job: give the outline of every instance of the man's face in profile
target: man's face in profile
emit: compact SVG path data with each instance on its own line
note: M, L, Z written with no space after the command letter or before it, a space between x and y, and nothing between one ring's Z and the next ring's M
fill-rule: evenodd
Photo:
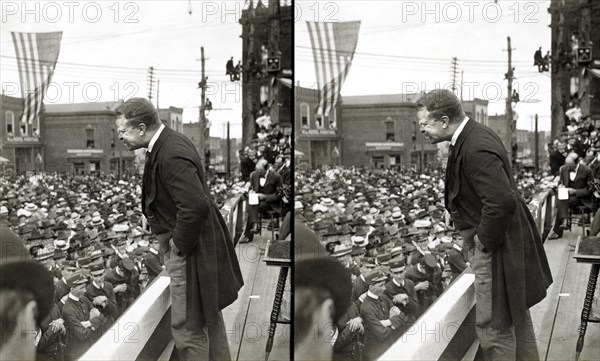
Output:
M435 144L446 140L444 122L440 120L437 120L430 116L429 111L425 108L421 108L417 114L420 130L431 143Z
M134 150L147 146L143 142L143 136L145 129L136 128L129 125L127 119L121 116L116 121L117 132L119 137L119 140L126 146L129 151Z

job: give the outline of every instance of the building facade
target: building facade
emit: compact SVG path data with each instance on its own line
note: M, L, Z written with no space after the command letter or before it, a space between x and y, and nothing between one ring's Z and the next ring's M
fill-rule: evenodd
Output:
M434 168L438 167L437 147L425 139L419 128L415 103L423 94L388 94L384 95L350 96L342 97L340 123L343 123L341 160L342 164L378 168L393 168L412 167L418 169Z
M163 109L158 109L159 117L163 124L168 127L180 133L183 133L183 123L182 118L183 108L179 108L171 106L171 107Z
M488 120L488 102L489 101L477 98L475 98L471 101L463 101L462 104L463 109L467 116L472 119L479 123L484 125L488 125L489 121Z
M126 174L132 174L138 171L134 153L127 150L118 138L115 122L117 107L122 103L116 102L99 102L95 103L80 103L47 105L44 116L45 142L45 170L49 172L66 172L76 176L98 173L109 173L119 177Z
M13 97L2 94L0 101L0 155L9 161L5 164L3 162L2 169L5 171L20 174L27 172L34 172L44 170L44 129L41 128L40 116L36 117L31 124L25 122L21 122L21 115L23 111L23 102L22 98ZM41 114L41 119L43 119L44 106L42 106Z
M294 89L296 102L295 105L295 148L297 152L296 163L297 166L303 164L310 168L316 168L328 164L337 165L341 164L342 154L342 144L341 129L342 123L337 118L340 113L340 106L335 106L327 117L316 114L318 103L318 90L296 86Z
M552 139L557 139L563 127L569 124L570 120L566 113L570 110L580 108L581 119L589 117L593 122L600 121L600 30L600 2L596 0L552 0L548 10L551 15L552 42L551 47L551 56L552 118Z
M291 124L291 116L294 105L292 85L291 81L293 65L292 51L293 43L293 33L294 7L279 0L269 0L266 6L261 0L254 6L254 1L249 1L249 7L243 11L239 21L242 26L242 36L243 41L242 52L243 73L242 78L242 94L243 110L242 117L243 137L242 141L245 147L250 144L256 133L256 119L261 116L269 115L272 124ZM273 61L278 60L278 65Z
M210 157L206 157L209 161L209 168L215 172L221 174L227 174L227 139L215 137L209 137L208 140L207 145L210 152ZM240 174L239 170L240 164L238 153L241 148L241 139L230 139L229 147L230 167L232 177L236 177ZM187 136L198 150L200 149L200 127L199 123L185 123L183 126L183 134Z

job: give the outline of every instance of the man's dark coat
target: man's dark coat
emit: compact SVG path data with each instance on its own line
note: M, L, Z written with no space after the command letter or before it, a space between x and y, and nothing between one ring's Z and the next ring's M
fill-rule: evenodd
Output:
M520 320L527 309L539 302L546 296L546 290L553 281L541 238L532 215L516 186L506 152L500 139L490 128L469 120L459 136L453 150L449 156L446 184L446 207L455 223L455 227L459 230L476 229L476 234L487 251L492 253L492 321L496 327L503 328L511 324L511 320ZM472 240L465 239L465 245L468 249Z
M239 289L244 285L233 242L224 219L212 198L206 183L202 164L196 149L189 139L183 135L165 127L155 143L150 156L148 170L144 172L144 184L142 208L154 234L170 233L176 247L186 259L185 268L187 287L187 301L190 306L194 302L200 302L203 315L188 311L187 318L188 324L197 326L214 325L221 310L231 304L237 299ZM185 307L189 310L199 309L196 307Z

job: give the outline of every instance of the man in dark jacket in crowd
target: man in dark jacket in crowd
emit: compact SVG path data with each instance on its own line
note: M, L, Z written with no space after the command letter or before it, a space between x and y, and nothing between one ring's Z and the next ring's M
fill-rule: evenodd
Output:
M567 220L569 208L580 206L585 206L591 209L593 204L592 194L588 188L588 184L593 178L593 174L591 169L580 161L577 153L573 152L567 156L565 165L561 167L559 174L560 178L559 187L565 187L568 194L568 199L561 199L560 194L556 202L557 210L556 220L553 228L553 232L548 236L548 239L556 239L561 238L563 234L563 230L567 228Z

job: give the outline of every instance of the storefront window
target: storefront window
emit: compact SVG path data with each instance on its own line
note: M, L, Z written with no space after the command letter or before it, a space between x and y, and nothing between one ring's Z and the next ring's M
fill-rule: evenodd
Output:
M301 126L304 127L308 127L309 125L309 105L306 103L301 103L300 107L301 115Z
M395 141L394 122L388 117L385 123L386 135L386 141L390 141L391 142Z
M11 111L7 111L5 112L6 126L6 135L9 136L14 136L14 113Z

